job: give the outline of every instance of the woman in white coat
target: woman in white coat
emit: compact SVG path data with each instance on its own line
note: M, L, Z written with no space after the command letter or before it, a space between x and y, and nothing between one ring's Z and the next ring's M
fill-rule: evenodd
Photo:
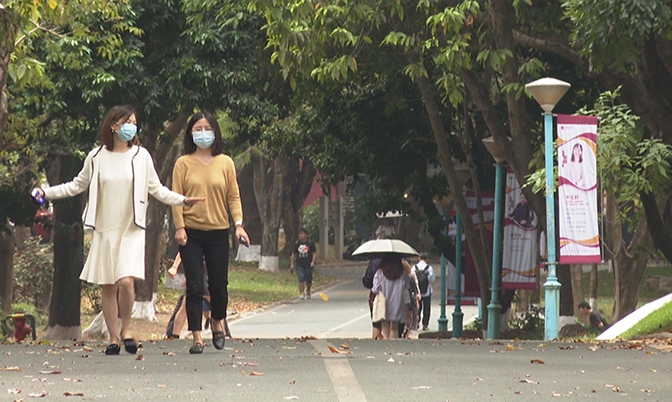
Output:
M102 145L89 153L79 174L70 182L39 190L39 195L47 199L57 199L75 196L89 189L88 203L84 213L84 225L93 229L93 236L87 260L80 276L81 280L102 285L102 308L111 343L106 347L105 355L118 355L120 351L120 338L127 353L136 354L137 346L130 330L132 307L135 299L134 279L144 279L145 223L148 193L167 205L193 205L206 199L195 197L186 197L171 191L162 185L155 170L151 156L146 149L138 146L136 113L131 106L115 106L105 115L100 132ZM117 317L121 318L121 331L117 327Z

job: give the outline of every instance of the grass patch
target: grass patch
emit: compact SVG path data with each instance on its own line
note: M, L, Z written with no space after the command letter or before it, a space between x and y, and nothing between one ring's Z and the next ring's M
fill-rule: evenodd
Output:
M230 299L238 299L245 300L256 303L267 304L289 299L298 296L298 284L296 275L292 274L285 270L280 269L280 272L272 272L260 270L257 263L240 263L230 264L229 275L229 283L228 290ZM332 282L332 278L314 273L313 278L313 288L318 288Z
M645 304L653 300L658 299L661 295L657 289L650 289L644 286L646 280L656 275L667 276L672 276L672 266L668 265L666 266L654 266L646 268L639 290L639 295L640 303ZM613 273L608 271L598 271L598 298L613 298L614 294L614 280ZM583 282L584 294L589 296L590 274L589 272L584 275Z
M621 335L622 339L631 339L639 335L651 334L660 332L669 331L672 329L672 302L671 302L664 305L644 318L637 324Z

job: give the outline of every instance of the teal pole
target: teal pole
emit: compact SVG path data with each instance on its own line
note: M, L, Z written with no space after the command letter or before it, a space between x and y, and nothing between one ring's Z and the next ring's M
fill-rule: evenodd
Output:
M446 316L446 303L447 305L446 296L446 259L441 252L441 311L440 316L438 320L438 328L439 332L447 332L447 326L448 320ZM443 221L445 227L445 214ZM446 232L444 228L444 235Z
M557 339L559 331L559 319L560 289L561 285L558 281L556 273L556 240L554 195L555 185L554 181L553 122L553 117L551 112L544 112L545 148L545 170L546 184L545 188L546 206L547 236L547 265L548 273L547 280L544 284L545 292L545 340L552 340Z
M460 215L457 212L456 217L456 262L455 285L455 308L453 314L453 325L452 338L460 338L463 334L463 317L464 315L461 309L461 295L462 291L461 286L461 278L463 269L462 254L462 227Z
M492 268L491 297L490 303L487 307L488 313L487 339L495 339L499 338L499 330L501 319L501 306L498 298L501 279L502 235L502 215L503 185L505 168L503 163L497 163L496 167L495 188L494 222Z

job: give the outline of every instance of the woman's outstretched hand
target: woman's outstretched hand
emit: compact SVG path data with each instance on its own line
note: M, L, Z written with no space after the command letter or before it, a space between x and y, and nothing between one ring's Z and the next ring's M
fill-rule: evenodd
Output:
M198 203L204 202L206 201L205 197L188 197L184 199L184 204L188 206L192 206Z

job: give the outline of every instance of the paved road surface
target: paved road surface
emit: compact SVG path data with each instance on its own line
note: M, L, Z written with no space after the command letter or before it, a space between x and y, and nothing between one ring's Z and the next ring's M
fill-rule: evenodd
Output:
M228 340L224 352L207 345L203 355L189 355L190 342L185 340L145 342L137 355L104 356L104 343L57 342L52 345L0 345L0 401L242 401L391 402L395 401L454 402L491 401L495 402L556 401L672 401L672 345L571 344L548 342L499 342L419 339L379 341L371 340L366 293L359 280L363 267L334 269L332 273L349 280L324 290L330 301L318 299L281 304L256 315L230 323L235 340ZM437 304L431 325L435 329L439 311ZM310 341L300 340L300 336L315 336Z
M318 268L320 272L338 279L342 282L313 293L311 300L299 300L298 297L287 302L280 303L255 314L249 315L229 323L230 330L235 337L276 339L290 337L313 336L319 338L367 338L371 336L371 324L368 303L368 289L363 287L361 281L366 265L361 262L354 265L334 267ZM435 295L432 300L430 331L438 331L437 319L440 315L440 277L433 284ZM477 308L473 306L463 306L464 325L468 325L477 315ZM447 306L446 315L449 321L448 328L452 330L452 318L453 306ZM320 291L328 297L327 301L322 300L319 295Z
M672 393L672 354L651 348L643 350L614 349L614 345L567 344L536 342L463 342L452 340L313 340L309 341L260 339L228 341L224 352L207 346L203 355L189 355L187 341L164 341L143 344L140 359L129 355L105 356L102 352L104 345L88 343L84 346L65 343L49 346L0 346L0 400L5 401L269 401L366 402L414 401L468 402L477 401L670 401ZM65 393L81 393L82 397L66 397ZM46 396L37 399L30 394Z

